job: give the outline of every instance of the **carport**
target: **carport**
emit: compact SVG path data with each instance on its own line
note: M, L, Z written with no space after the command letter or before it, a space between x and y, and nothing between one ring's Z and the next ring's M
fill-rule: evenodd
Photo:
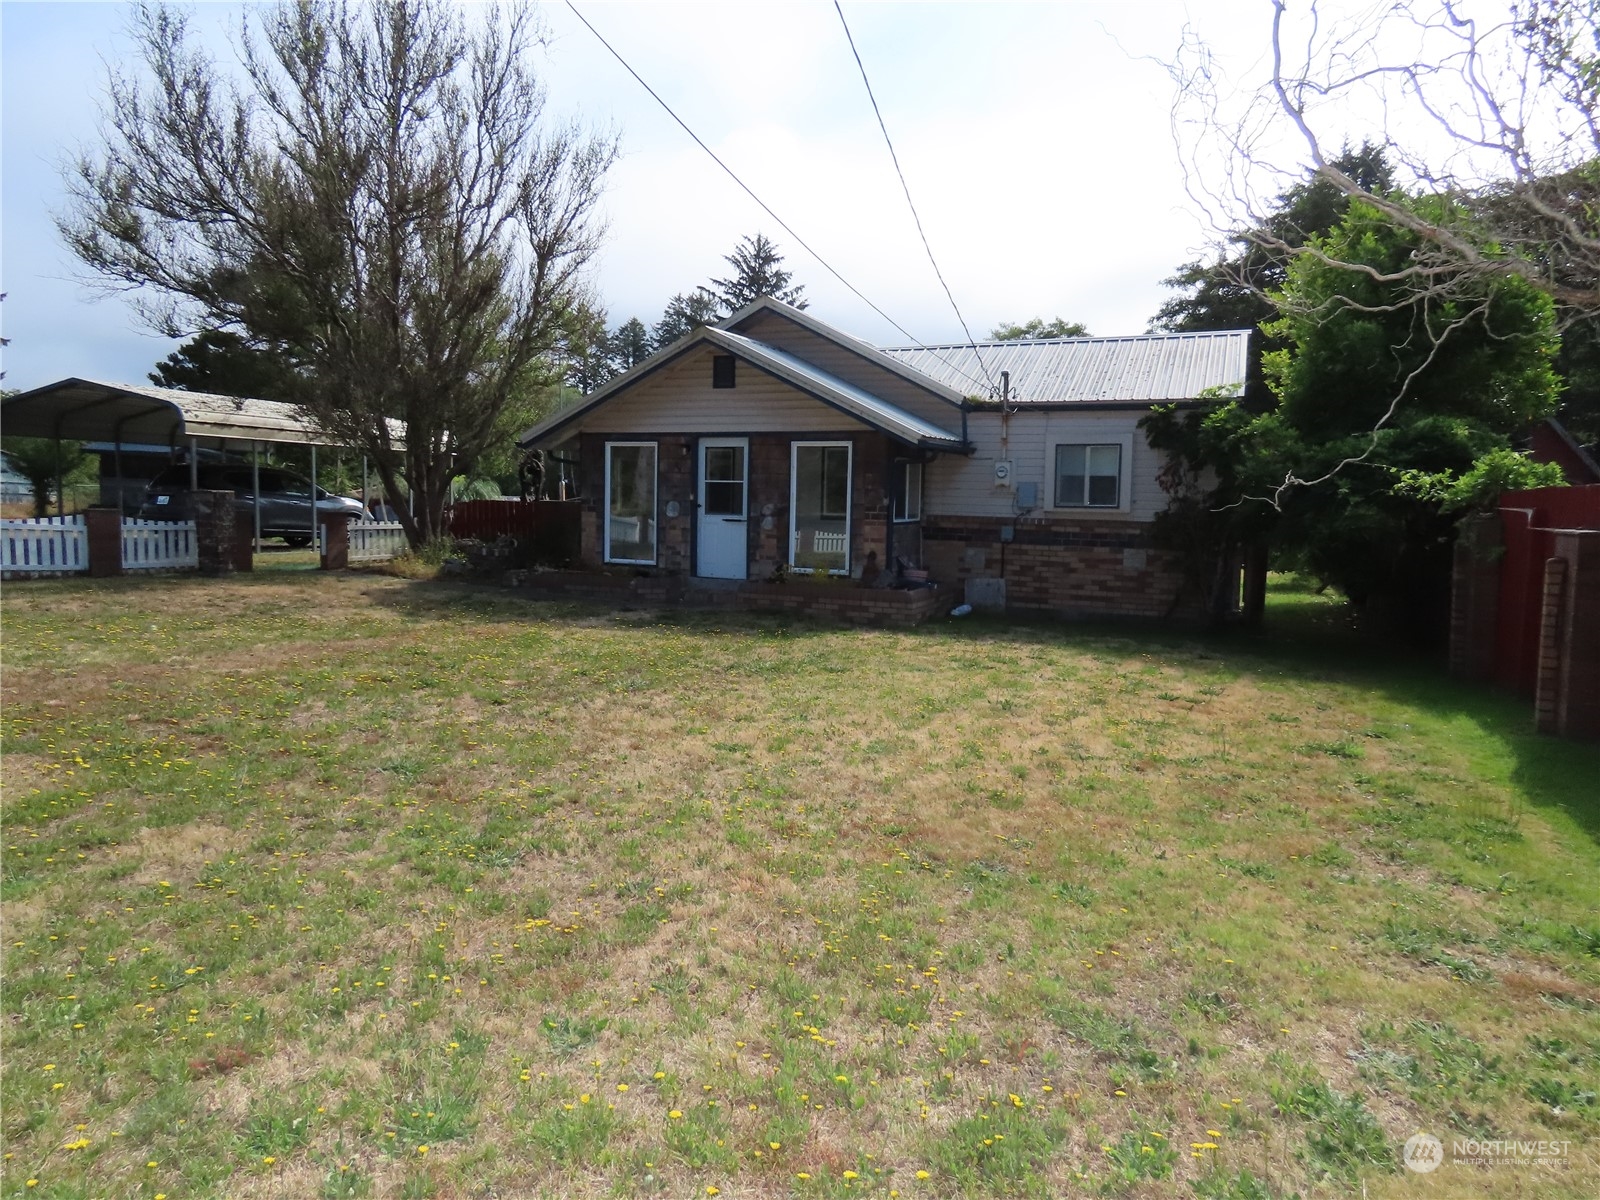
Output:
M259 470L262 445L271 443L309 446L314 484L318 447L340 447L295 405L273 401L202 393L142 385L114 384L72 377L14 395L0 403L0 427L9 435L80 441L99 441L112 443L120 498L122 474L121 452L124 445L159 445L188 451L191 488L198 488L199 450L251 447L255 500L255 551L260 552L261 534ZM392 421L391 436L397 446L404 447L398 426ZM311 535L316 538L316 504L313 492ZM363 504L366 500L367 463L363 457ZM65 507L57 480L58 513Z

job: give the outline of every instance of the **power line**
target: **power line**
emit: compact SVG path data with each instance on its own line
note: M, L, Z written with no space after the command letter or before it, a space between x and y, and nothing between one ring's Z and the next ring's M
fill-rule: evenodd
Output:
M967 343L972 349L991 388L995 387L995 382L934 256L897 155L862 60L853 38L839 0L834 0L834 5L859 70L918 232L929 261L967 338Z
M932 351L853 285L812 247L764 201L709 147L578 10L572 0L566 0L567 6L606 49L673 119L750 198L826 270L860 300L918 347ZM966 375L958 366L940 358L961 374Z

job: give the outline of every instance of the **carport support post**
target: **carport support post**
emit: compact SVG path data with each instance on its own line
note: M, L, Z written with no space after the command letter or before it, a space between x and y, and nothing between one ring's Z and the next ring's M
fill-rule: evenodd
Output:
M320 538L321 534L317 505L318 495L317 472L317 457L316 444L312 443L310 449L311 498L311 519L313 539L313 547L320 556L322 549Z
M261 540L260 461L260 442L252 442L252 476L254 553L259 554L261 550Z
M189 443L190 489L191 493L198 491L198 447L196 438L190 437Z

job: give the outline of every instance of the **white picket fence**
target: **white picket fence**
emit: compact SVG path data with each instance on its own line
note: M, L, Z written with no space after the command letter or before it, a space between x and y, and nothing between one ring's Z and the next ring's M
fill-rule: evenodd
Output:
M404 551L408 545L403 526L398 522L364 521L351 521L347 527L349 536L348 555L350 563L383 561L395 557Z
M123 570L193 570L199 567L195 521L158 521L123 518L120 544Z
M64 517L0 520L0 571L7 575L55 575L87 572L89 564L87 528L82 515ZM198 568L196 528L194 521L172 522L122 519L121 556L124 571L191 570Z
M0 572L7 574L63 574L83 572L88 569L88 548L86 524L81 516L0 520Z

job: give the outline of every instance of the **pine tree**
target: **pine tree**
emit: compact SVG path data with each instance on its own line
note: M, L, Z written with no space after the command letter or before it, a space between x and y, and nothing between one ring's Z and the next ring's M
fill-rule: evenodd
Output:
M674 295L668 302L661 318L651 330L652 349L657 351L677 341L699 326L714 324L722 319L723 314L717 297L703 287L690 292Z
M804 285L790 286L792 273L781 268L783 257L773 242L760 233L753 236L745 236L725 260L736 272L730 279L712 279L711 284L728 312L735 312L762 296L769 296L800 309L806 308L809 302L803 298Z
M652 343L649 329L636 317L632 317L617 328L609 337L614 371L619 374L631 369L645 360L652 353Z

